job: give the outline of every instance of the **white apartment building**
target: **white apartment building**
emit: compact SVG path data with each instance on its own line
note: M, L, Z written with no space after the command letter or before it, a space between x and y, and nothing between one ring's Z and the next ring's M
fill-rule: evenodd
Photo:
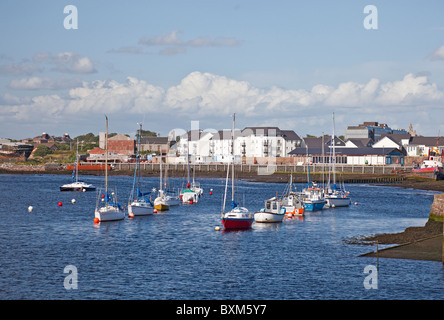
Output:
M282 130L277 127L247 127L242 130L236 129L234 133L234 154L236 162L241 161L242 158L287 157L292 150L302 145L302 139L292 130ZM232 147L233 143L231 130L223 130L216 132L212 132L197 130L191 130L180 137L178 148L178 153L182 156L189 154L193 162L229 162L232 158Z

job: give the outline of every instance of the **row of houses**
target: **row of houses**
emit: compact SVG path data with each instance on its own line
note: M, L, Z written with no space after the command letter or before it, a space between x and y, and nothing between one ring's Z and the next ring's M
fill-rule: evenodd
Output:
M392 164L411 165L413 160L420 161L433 150L443 154L444 140L437 137L425 137L403 133L383 133L376 142L371 137L343 139L336 136L333 140L330 136L301 138L292 130L283 130L277 127L248 127L234 130L234 138L231 130L224 130L212 132L199 130L192 130L178 137L177 142L166 137L152 137L142 138L141 150L167 155L170 163L184 163L188 160L197 163L220 163L231 161L233 150L235 162L254 164L279 164L284 163L305 165L308 161L314 163L328 163L334 161L339 164L364 165L388 165ZM109 139L108 145L111 161L127 162L133 160L136 149L136 141L124 135L117 135ZM89 161L102 161L104 157L104 150L99 147L89 151ZM333 143L335 147L335 159L331 156Z

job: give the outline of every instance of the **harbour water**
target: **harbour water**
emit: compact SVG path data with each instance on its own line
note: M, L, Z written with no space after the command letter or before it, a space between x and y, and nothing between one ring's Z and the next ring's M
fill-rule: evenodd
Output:
M199 299L285 300L298 299L444 299L444 270L441 262L392 259L379 259L378 289L364 288L365 266L377 264L376 258L358 257L363 253L376 249L370 246L346 244L345 240L354 236L403 231L408 226L423 226L427 220L434 192L373 185L348 185L353 204L347 208L335 208L307 214L302 218L271 225L254 223L252 230L223 232L214 230L220 223L221 201L224 189L224 179L199 179L205 193L198 204L178 206L164 213L113 222L93 223L96 192L73 193L59 191L59 186L70 181L71 175L0 175L0 299L150 299L154 300ZM285 184L268 184L239 181L237 193L243 196L240 202L252 211L259 210L266 198L284 190ZM132 177L112 176L109 183L118 189L119 202L126 204L132 183ZM63 273L66 266L75 266L78 281L76 288L66 289L64 284L69 273ZM102 177L86 176L81 179L98 187L104 182ZM148 190L158 186L158 178L143 178ZM184 179L170 179L171 184L181 185ZM28 206L33 206L33 212L28 212ZM213 188L213 195L209 195L209 188Z

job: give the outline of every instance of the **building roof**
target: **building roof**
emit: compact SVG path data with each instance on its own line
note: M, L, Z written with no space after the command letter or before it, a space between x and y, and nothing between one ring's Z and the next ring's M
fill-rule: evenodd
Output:
M141 144L168 144L168 137L160 137L149 136L145 137L141 137Z
M232 130L219 130L218 132L212 134L214 135L209 139L214 140L231 140L232 136ZM242 131L238 129L236 129L235 128L234 133L235 138L242 136Z
M401 144L401 140L407 139L411 139L411 135L407 133L392 133L390 134L383 134L382 133L380 141L381 140L385 137L389 138L390 139L396 143L399 144Z
M122 134L118 134L110 138L108 138L108 140L117 141L122 141L120 140L128 141L132 141L130 140L134 141L135 140L125 135Z
M397 148L379 148L365 147L351 148L335 147L335 155L351 155L349 156L356 155L379 155L400 154L405 154ZM300 147L293 150L288 154L295 155L307 155L307 148ZM308 155L322 155L322 148L318 147L308 148ZM328 155L331 150L324 150L324 155Z
M105 150L98 147L93 148L92 150L88 150L88 153L91 154L105 154Z
M416 136L411 138L410 145L418 145L433 146L437 146L437 144L441 146L443 146L444 144L444 137L430 137Z
M322 137L307 137L303 139L306 145L310 148L312 148L317 147L322 148L322 141L324 141L324 148L326 148L330 147L331 143L331 136L324 136L324 140ZM337 137L336 135L335 137L335 146L345 146L345 142Z
M245 127L242 131L242 136L249 136L253 134L253 135L258 136L279 136L285 139L286 140L301 140L299 136L292 130L281 130L280 128L276 127Z
M372 144L372 139L370 138L350 138L352 139L348 139L347 142L351 142L352 143L357 147L370 147Z

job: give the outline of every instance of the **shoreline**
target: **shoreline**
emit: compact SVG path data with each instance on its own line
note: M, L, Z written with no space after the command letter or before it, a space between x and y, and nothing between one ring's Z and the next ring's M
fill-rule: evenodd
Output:
M377 185L390 185L395 187L444 192L444 181L436 181L412 176L405 174L401 175L393 174L382 174L356 173L352 174L342 175L345 184L361 183ZM64 169L50 169L44 165L20 165L4 164L0 166L0 174L45 174L70 175L72 171ZM237 172L236 174L238 179L246 181L269 183L288 183L290 172L274 172L270 174L261 175L254 172ZM203 171L198 173L198 178L225 178L227 173L220 171ZM307 183L307 173L298 173L294 172L293 177L293 183ZM133 170L114 170L109 171L109 175L132 176ZM160 172L154 171L142 171L142 177L158 177ZM311 174L312 180L318 183L322 182L322 173L315 172ZM181 178L186 176L186 172L175 172L169 172L169 177ZM99 171L81 171L80 175L102 175L103 173ZM327 180L329 174L324 172L324 179Z

